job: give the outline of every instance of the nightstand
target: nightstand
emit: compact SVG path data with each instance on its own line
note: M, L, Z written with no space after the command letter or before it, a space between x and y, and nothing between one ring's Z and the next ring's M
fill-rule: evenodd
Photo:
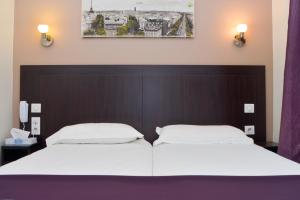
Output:
M6 145L2 146L2 165L6 164L19 159L26 156L31 154L32 153L41 149L41 145L37 144L24 146L10 145Z
M257 142L256 144L266 149L275 153L277 153L278 149L278 143L270 142Z

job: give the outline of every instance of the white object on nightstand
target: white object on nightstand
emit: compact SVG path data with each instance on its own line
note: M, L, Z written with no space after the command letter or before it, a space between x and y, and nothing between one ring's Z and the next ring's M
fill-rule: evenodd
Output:
M5 145L20 146L25 146L32 145L37 143L37 138L33 138L19 139L12 138L8 138L6 139L5 140Z
M14 139L27 139L29 137L30 133L30 132L15 128L11 129L10 133L11 135Z
M35 103L31 104L31 113L41 113L41 104L39 103Z

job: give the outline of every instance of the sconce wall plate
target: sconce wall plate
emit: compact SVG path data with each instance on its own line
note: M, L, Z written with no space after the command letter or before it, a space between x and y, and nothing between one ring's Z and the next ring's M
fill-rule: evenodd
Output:
M245 34L244 33L240 33L235 36L234 45L241 48L242 47L246 44Z
M46 34L47 33L41 33L41 38L40 42L43 47L49 47L53 44L54 40L51 36Z

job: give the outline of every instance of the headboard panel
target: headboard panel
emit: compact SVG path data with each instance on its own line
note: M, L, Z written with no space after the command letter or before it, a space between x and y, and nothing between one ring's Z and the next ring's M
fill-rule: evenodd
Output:
M203 125L222 124L229 124L242 129L246 125L255 125L257 134L253 137L257 141L265 141L266 137L265 76L265 66L163 66L21 66L21 100L26 100L30 103L42 103L42 114L38 114L41 118L41 139L43 140L65 125L90 122L116 122L130 124L144 134L146 139L151 142L157 138L154 127L172 124L199 124ZM243 114L244 103L254 103L256 112L252 114Z

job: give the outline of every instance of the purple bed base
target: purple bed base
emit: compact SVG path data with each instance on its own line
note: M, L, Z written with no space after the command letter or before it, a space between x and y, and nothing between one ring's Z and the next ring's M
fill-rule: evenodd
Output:
M300 176L285 176L263 177L237 177L215 176L186 176L164 177L134 177L100 176L39 176L35 175L13 176L0 176L0 200L82 200L300 200Z

